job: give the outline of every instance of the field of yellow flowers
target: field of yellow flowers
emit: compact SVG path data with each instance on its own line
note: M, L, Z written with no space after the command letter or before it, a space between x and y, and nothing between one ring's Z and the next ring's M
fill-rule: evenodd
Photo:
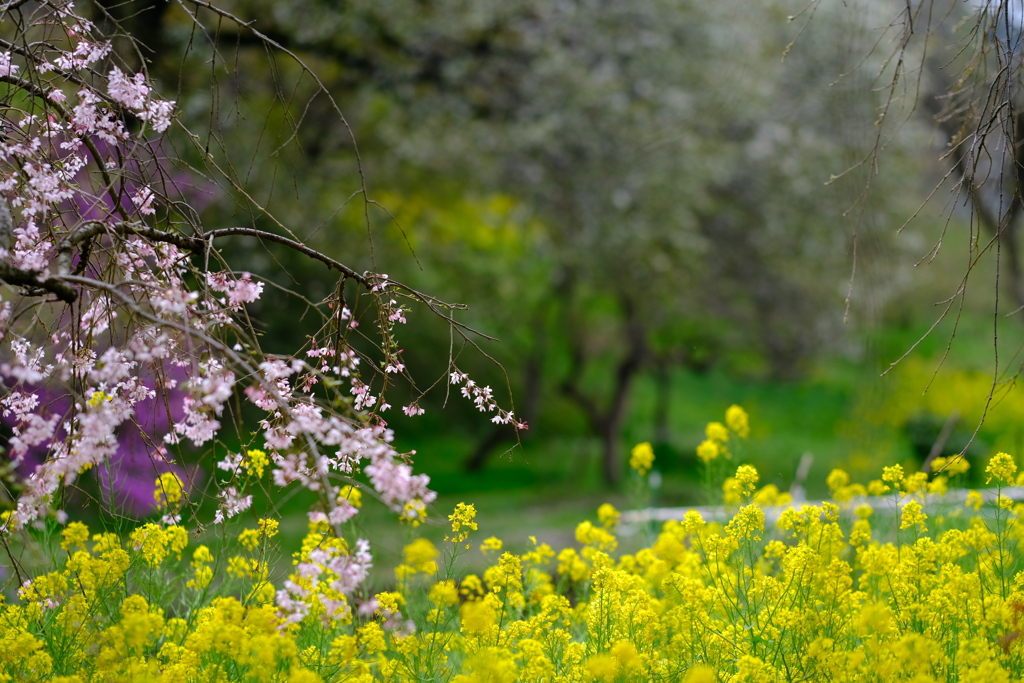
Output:
M422 538L408 544L390 590L369 596L349 589L360 584L372 562L367 548L336 537L326 519L312 514L307 535L298 549L276 548L277 520L260 519L215 553L178 524L144 523L122 537L72 520L53 541L52 572L20 577L16 600L0 604L0 680L69 683L92 681L450 681L454 682L657 681L756 683L791 681L953 681L997 683L1024 677L1024 570L1018 551L1024 508L1009 496L1022 481L1012 456L999 452L986 464L988 489L968 492L953 487L968 465L963 459L936 460L927 474L887 466L877 481L854 485L840 469L827 478L834 498L816 505L794 505L773 486L761 487L755 468L741 464L720 484L728 514L719 522L692 511L649 532L650 543L635 553L617 552L624 525L620 511L606 504L576 529L577 546L557 549L535 541L525 548L509 548L477 527L473 505L461 504L449 515L450 530L441 548ZM747 437L746 413L733 406L722 423L711 423L698 452L709 472L731 462L730 448ZM647 443L634 447L630 465L641 481L652 468L654 454ZM165 474L155 494L162 507L173 508L185 493ZM491 564L481 575L459 575L460 556L483 552ZM271 577L272 554L295 551L288 577ZM353 507L361 504L359 489L346 490Z

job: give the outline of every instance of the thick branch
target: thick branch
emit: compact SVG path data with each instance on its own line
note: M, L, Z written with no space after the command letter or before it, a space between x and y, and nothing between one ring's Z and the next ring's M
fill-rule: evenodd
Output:
M30 295L54 294L58 299L67 303L72 303L78 298L78 293L72 287L58 279L52 278L40 280L41 272L34 270L26 270L15 267L5 262L0 262L0 280L14 286L25 286Z
M389 287L401 290L425 305L434 313L454 327L466 339L465 331L494 342L494 338L455 320L441 309L463 309L465 305L445 303L398 282L384 279L373 273L358 273L342 263L294 239L252 228L240 227L223 228L195 236L163 231L138 222L105 223L97 221L89 221L77 227L58 244L54 265L58 278L70 274L74 248L90 241L101 234L113 234L121 236L138 236L157 242L169 243L194 254L204 253L216 238L232 236L247 236L281 244L318 261L352 279L371 291L385 282ZM40 282L40 272L22 270L5 263L0 273L0 279L14 285L31 286L30 294L54 293L60 300L71 302L77 299L77 292L59 279L50 278Z

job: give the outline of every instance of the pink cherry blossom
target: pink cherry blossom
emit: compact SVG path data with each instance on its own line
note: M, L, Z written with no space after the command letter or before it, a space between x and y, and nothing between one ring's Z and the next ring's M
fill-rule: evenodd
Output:
M19 466L14 511L0 529L4 535L47 518L66 519L63 490L90 476L104 488L102 501L132 514L149 512L126 504L127 471L143 471L151 498L153 475L171 470L206 484L219 501L212 522L224 522L251 508L253 479L241 452L224 455L222 443L244 443L267 454L269 471L258 486L305 489L316 495L315 517L339 531L359 510L337 495L342 483L372 487L373 495L399 514L411 504L419 510L436 499L427 475L414 471L411 453L399 453L381 414L419 369L408 367L396 331L415 311L451 310L382 273L359 272L290 236L307 233L253 203L245 206L282 229L274 233L246 225L208 225L184 188L210 185L216 160L196 174L173 153L182 140L163 136L176 119L175 102L164 98L145 72L125 73L112 55L111 36L77 14L70 3L32 3L32 13L15 53L0 51L0 73L15 102L32 102L23 112L13 105L5 115L0 147L0 263L6 284L0 304L0 408L11 458ZM260 334L257 307L282 305L284 288L270 287L255 258L242 271L222 242L226 236L300 254L338 284L324 302L302 300L303 349L271 348L273 337ZM365 579L373 561L366 540L353 544L327 544L308 553L296 571L334 593L317 595L328 621L350 616L349 598ZM503 424L525 425L499 406L493 391L452 366L446 379L480 410ZM283 621L295 624L309 614L309 589L287 581L275 600ZM421 396L401 409L408 416L422 415ZM190 516L163 510L163 523L177 523ZM386 617L397 628L405 628L398 614Z

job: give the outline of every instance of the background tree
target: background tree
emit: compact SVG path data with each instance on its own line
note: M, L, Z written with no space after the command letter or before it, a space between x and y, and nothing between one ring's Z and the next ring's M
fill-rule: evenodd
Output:
M521 45L539 46L513 90L517 95L500 118L476 116L451 89L428 90L419 99L392 111L404 125L388 125L383 131L403 131L389 146L395 155L479 189L510 188L536 211L548 234L537 245L551 261L548 296L535 300L550 312L534 316L555 325L544 338L545 365L559 378L550 384L578 405L601 442L604 475L610 481L617 479L623 423L630 389L641 372L662 372L667 361L702 369L718 364L788 379L797 376L815 354L835 346L850 289L853 234L840 214L856 201L851 191L862 178L845 187L824 187L825 182L854 158L864 140L843 128L851 116L872 117L877 100L854 94L871 90L865 77L853 75L828 92L821 76L844 71L844 59L827 40L815 44L815 53L780 63L789 39L779 6L766 5L737 18L727 5L649 5L639 8L580 3L536 10L520 25ZM900 257L883 216L897 200L884 193L856 234L859 253ZM895 294L893 279L863 279L852 313L859 318ZM880 258L871 266L884 273L887 264ZM509 92L496 83L488 92Z
M289 224L306 226L302 237L324 247L342 235L355 248L371 233L362 257L423 266L417 281L464 301L483 291L503 303L459 314L507 341L508 357L529 359L512 380L527 413L565 415L572 404L598 442L605 479L617 480L630 391L646 373L666 379L674 365L703 370L717 366L755 375L794 379L819 352L844 346L843 318L869 319L899 294L900 280L887 274L902 255L886 216L910 212L899 183L884 183L854 227L842 214L852 205L866 176L853 174L826 188L824 182L859 158L866 140L848 122L872 120L886 93L870 94L874 73L852 69L875 39L860 23L843 25L843 43L808 32L785 63L781 59L796 32L780 2L737 13L729 4L655 3L631 9L600 2L538 3L525 0L484 8L461 2L329 3L310 0L285 4L254 1L224 3L252 31L221 20L200 2L193 11L216 30L208 44L188 46L184 64L158 64L157 73L199 75L213 66L214 87L205 93L183 86L198 115L189 129L209 131L204 147L217 146L234 183L273 201ZM342 98L376 182L369 199L387 198L387 212L340 189L354 169L348 133L314 83L264 53L267 39L317 64L327 90ZM216 122L206 117L206 103L229 100L236 95L269 103L266 116L244 119L223 108ZM209 187L206 215L224 221L247 203L232 186ZM153 7L165 39L188 45L188 14ZM512 431L483 432L470 464L479 467L499 443L515 443ZM468 233L519 224L485 249ZM314 301L328 295L329 282L293 282ZM248 147L254 143L277 162L253 165ZM487 207L495 201L518 207L491 220ZM841 13L818 11L818 20L841 23ZM852 290L853 253L858 253L860 276ZM298 183L280 169L307 169ZM464 226L457 237L437 220ZM435 351L449 344L443 335L433 341ZM911 183L920 172L907 157ZM449 277L452 262L463 269L458 278ZM274 229L256 213L252 224ZM439 239L415 238L424 229Z
M916 4L865 2L855 6L857 17L874 16L876 47L858 70L873 77L885 96L876 119L878 134L870 152L860 162L876 173L886 165L889 144L915 138L906 134L923 126L932 132L930 139L917 137L935 179L930 192L921 199L945 201L947 219L919 250L919 264L933 261L947 242L963 243L967 265L948 280L948 296L939 302L936 320L922 335L927 336L949 317L950 345L960 329L961 316L972 297L983 299L992 313L993 373L985 414L994 400L1007 394L1020 370L1017 334L1001 335L1003 318L1018 317L1024 308L1024 275L1021 250L1022 152L1024 118L1020 117L1021 43L1024 7L1018 0L997 0L960 3L932 0ZM880 183L874 180L866 184L871 192L879 189ZM829 31L825 27L812 25L808 33ZM954 239L961 229L967 233L967 239ZM822 5L813 2L809 17ZM907 215L916 219L919 210Z

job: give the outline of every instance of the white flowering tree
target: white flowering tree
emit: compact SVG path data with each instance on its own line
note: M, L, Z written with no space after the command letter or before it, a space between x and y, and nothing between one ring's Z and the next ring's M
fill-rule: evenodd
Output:
M97 478L109 509L128 506L125 488L143 486L142 499L182 501L167 512L164 523L217 524L247 509L265 468L274 487L302 487L317 494L313 514L338 528L358 511L339 493L346 485L361 487L405 518L420 518L434 497L426 475L415 474L408 455L396 452L386 420L389 410L420 415L416 388L404 406L392 407L395 383L410 379L397 329L414 310L441 317L455 337L472 343L474 333L452 319L452 307L376 272L358 272L326 253L312 249L247 190L230 170L223 172L207 140L187 129L173 101L158 94L146 72L131 72L112 47L112 36L78 14L70 2L56 0L38 3L12 2L0 7L0 81L3 85L0 113L0 281L0 406L6 431L6 504L0 534L13 567L19 566L7 540L19 530L53 517L63 521L68 496L86 476ZM334 280L333 295L311 302L234 261L222 245L228 237L262 244L269 255L289 251L307 260L306 276ZM278 306L296 307L309 329L302 349L263 349L260 325L246 309L269 294ZM247 202L248 225L203 225L195 208L196 187L219 182ZM451 361L435 384L454 385L495 421L525 428L512 413L499 408L490 388L477 385ZM372 560L367 542L359 541L353 554L318 558L355 587ZM340 126L346 125L340 110L313 72L287 50L278 53L329 102ZM206 30L192 12L200 7L225 22L232 16L201 1L180 6L197 32ZM357 167L355 199L370 205L361 169ZM156 489L185 478L185 497ZM200 502L217 500L209 519L199 513ZM290 605L287 589L278 597L286 613ZM258 219L277 230L253 228ZM273 51L275 43L254 32Z
M884 96L875 115L876 134L873 148L859 159L861 166L871 166L873 175L890 162L890 150L908 137L908 131L925 123L929 132L923 143L932 147L927 156L936 180L921 197L946 202L950 221L968 218L967 266L962 276L950 281L952 295L941 307L940 317L962 308L967 291L974 288L976 281L994 272L997 311L1001 281L1010 307L1001 313L1019 313L1024 307L1024 256L1020 233L1024 218L1024 154L1024 118L1020 93L1024 36L1024 4L1019 0L929 0L917 3L902 3L885 0L861 0L839 10L849 25L869 26L871 50L862 50L863 62L851 72L871 76ZM803 51L806 38L829 39L831 26L816 22L818 14L837 10L815 0L800 19L807 31L801 31L793 52ZM946 241L947 224L941 233L930 240L919 256L922 263L931 261ZM870 189L877 192L881 183L869 181Z

